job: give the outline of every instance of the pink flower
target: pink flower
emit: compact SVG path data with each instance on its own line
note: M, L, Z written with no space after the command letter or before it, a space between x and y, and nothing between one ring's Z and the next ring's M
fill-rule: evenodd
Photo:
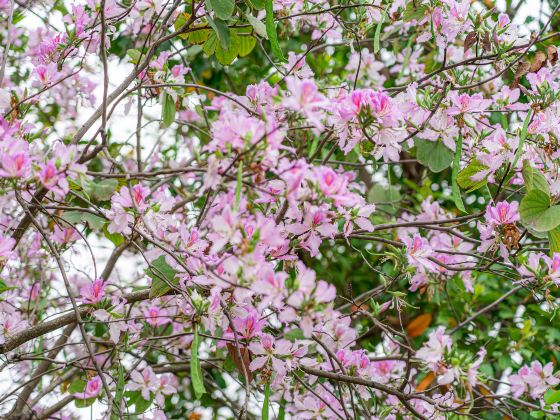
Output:
M23 330L28 324L28 321L22 320L20 312L12 312L0 311L0 344L5 343L6 339L19 332Z
M102 388L102 382L100 376L96 376L88 380L85 388L83 392L73 394L74 397L78 399L86 399L93 398L98 396Z
M76 241L76 240L80 239L80 236L76 230L72 227L60 227L59 225L55 225L54 230L52 237L53 241L58 244L61 245Z
M311 124L314 124L317 129L322 129L323 125L321 121L323 117L323 109L328 103L327 99L320 93L314 81L309 79L302 80L296 77L287 77L286 84L291 95L283 99L283 103L285 107L301 113L308 119Z
M282 339L277 341L269 334L262 334L259 342L252 342L249 346L250 351L255 355L258 355L252 361L249 368L253 371L260 369L265 365L271 365L276 373L276 380L280 379L286 375L287 371L285 362L276 356L289 356L291 353L291 344L288 340Z
M418 268L424 268L430 270L435 270L436 268L434 263L428 259L432 256L433 252L427 240L418 234L414 234L412 238L410 236L406 235L402 240L405 244L407 248L407 259L410 264Z
M171 321L167 316L167 310L158 307L154 305L150 305L144 312L144 316L146 317L146 322L152 326L156 327L167 324Z
M261 315L253 308L249 308L244 310L245 313L240 315L233 318L233 324L235 328L238 335L242 338L249 339L254 337L260 335L262 328L266 325L266 321L263 319L261 319ZM228 329L228 332L224 335L229 337L233 337L233 332Z
M451 351L452 340L450 336L445 334L445 327L441 326L436 330L431 332L429 336L428 342L423 345L416 353L416 357L425 362L432 370L436 371L438 363L441 362L446 352Z
M509 377L509 381L511 386L512 392L515 397L518 397L527 392L528 392L532 399L539 399L549 389L560 383L560 379L553 374L553 365L551 361L543 367L539 361L533 361L529 367L526 365L519 369L518 373Z
M96 304L100 301L105 297L105 284L103 279L99 278L90 283L84 286L80 289L80 293L84 304Z
M30 174L31 166L31 159L26 151L19 151L12 153L5 153L1 155L0 162L1 167L0 172L0 177L15 178L21 178L26 177Z
M13 249L16 243L15 239L11 238L12 237L7 237L0 235L0 259L4 258L8 258L12 256L13 254Z
M130 376L131 380L127 387L131 390L135 391L140 390L143 399L147 401L151 400L151 393L159 389L160 383L152 368L148 366L140 371L137 370L133 371Z
M301 235L301 246L310 252L311 256L317 256L322 240L322 237L327 237L332 238L338 231L337 227L330 220L326 211L321 208L312 206L307 209L302 223L294 223L290 224L285 227L286 231L295 235Z
M50 160L50 161L43 165L42 166L38 174L38 177L45 187L54 192L58 197L64 197L68 193L69 189L69 185L63 172L59 172L55 164L54 160Z
M510 203L503 201L498 203L494 206L488 206L486 210L485 218L488 223L492 225L501 225L514 223L521 219L518 210L518 202L514 201Z
M549 279L553 281L556 285L560 285L560 253L555 252L552 258L545 255L541 256L547 266L549 270L547 274L548 274Z

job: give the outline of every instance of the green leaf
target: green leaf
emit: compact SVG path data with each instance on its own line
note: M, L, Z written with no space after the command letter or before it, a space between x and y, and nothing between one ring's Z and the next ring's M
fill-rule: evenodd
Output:
M188 41L193 44L203 44L208 40L209 36L213 33L211 30L205 29L199 29L201 30L197 30L187 33L189 34L185 34Z
M262 420L268 420L269 418L269 402L271 389L270 388L270 384L268 381L265 385L264 394L264 400L262 410L262 414L261 416Z
M558 205L550 206L550 199L548 195L542 191L537 189L533 189L524 196L520 204L519 209L522 221L537 232L547 232L560 225L560 206Z
M285 420L285 401L283 397L281 402L279 410L277 420Z
M257 34L263 38L268 39L268 35L267 30L265 24L255 17L248 12L246 15L248 22L250 23L254 30L256 34Z
M175 119L176 107L174 99L168 93L164 92L162 96L162 120L165 126L168 127L172 124Z
M152 279L152 283L149 294L150 299L161 296L171 290L170 284L174 285L178 283L178 279L175 278L176 272L165 260L165 256L162 255L153 261L150 266L146 271L146 274Z
M152 404L153 400L153 395L151 392L151 396L150 400L146 400L140 396L135 402L135 414L141 414L145 412L149 409Z
M121 402L123 398L124 394L124 370L122 364L119 364L117 376L117 385L115 393L114 402L117 407L121 407Z
M431 141L419 139L415 139L416 152L416 156L419 162L429 167L432 172L441 172L449 167L453 159L453 152L449 149L440 141Z
M548 390L544 395L544 399L545 403L549 405L554 404L560 401L560 390Z
M550 254L552 257L555 252L559 252L560 254L560 227L556 227L548 232L549 246L550 250Z
M99 182L88 182L84 187L85 192L92 198L98 201L106 201L110 199L117 188L118 188L119 184L117 179L106 179Z
M78 379L70 384L68 387L68 393L72 394L79 393L84 391L87 384L87 382L86 381L82 379Z
M103 232L105 237L111 241L115 246L118 246L122 244L125 240L123 235L119 233L111 233L107 230L107 226L106 224L103 228Z
M237 37L238 39L238 44L237 53L240 57L244 57L251 53L251 52L254 48L256 45L256 40L257 39L252 36L243 35L242 37L241 35Z
M217 44L215 52L216 57L220 63L220 64L224 65L228 65L232 63L235 59L237 57L240 40L238 39L240 38L234 31L230 35L230 41L228 49L223 49L220 43Z
M546 179L542 173L537 169L532 167L528 160L524 160L523 163L522 175L525 182L525 186L527 191L534 189L540 190L548 195L550 194L550 190L549 185Z
M209 8L214 11L216 16L221 19L226 19L230 18L234 10L235 4L235 0L206 0L206 3Z
M194 335L191 347L190 371L191 373L191 381L194 391L196 399L199 400L206 392L203 381L203 376L199 358L198 356L199 346L198 324L193 324L194 331Z
M78 408L84 408L92 406L96 400L96 398L90 398L88 399L76 399L75 402L75 406Z
M517 150L515 154L514 160L512 164L512 168L516 168L515 167L520 157L523 147L525 140L526 140L528 127L530 120L531 120L533 111L531 109L527 114L520 134L519 143Z
M243 161L241 161L238 167L237 175L237 179L235 193L234 211L237 211L239 204L241 195L243 174Z
M62 219L72 225L82 222L88 224L91 229L97 230L102 228L107 223L105 219L93 214L88 212L72 211L64 212Z
M285 333L284 338L292 342L296 341L297 340L301 340L305 338L304 334L302 329L298 328L296 328Z
M380 184L377 184L372 187L368 193L367 198L367 202L376 204L383 203L383 204L392 203L400 201L402 197L399 191L396 187L392 185L385 187Z
M127 49L127 54L130 58L130 62L134 64L137 64L139 61L141 56L141 52L139 50L133 49L129 49L128 51Z
M469 165L459 172L457 179L458 185L468 193L476 190L482 187L487 184L488 180L487 176L479 181L475 181L471 179L471 177L489 168L476 160L474 160L469 163Z
M379 22L378 22L374 36L374 54L377 54L380 50L380 39L381 31L385 18L385 11L381 13L381 17Z
M180 13L174 23L174 27L176 31L180 30L187 22L191 15L187 13ZM194 31L196 32L188 33L183 33L178 36L183 39L188 39L189 35L199 31Z
M224 51L228 49L230 45L230 33L229 28L222 20L218 19L212 19L209 15L205 15L209 25L211 26L219 41L221 46Z
M425 15L428 10L428 5L418 5L411 1L408 2L403 14L403 19L405 22L409 22L413 20L420 21Z
M275 55L280 61L285 62L287 61L283 55L282 51L279 44L275 25L274 20L274 16L272 0L265 0L265 9L266 13L265 22L266 29L271 45L272 50Z
M6 285L6 283L2 280L0 278L0 294L6 291L13 290L17 288L15 287L11 287Z
M246 3L251 7L257 10L261 10L265 8L265 0L246 0Z
M460 190L458 186L457 181L459 171L460 159L462 151L462 133L463 132L459 131L458 139L456 144L456 148L453 162L452 173L452 195L454 203L461 212L466 213Z
M203 46L203 50L206 55L209 56L213 55L215 52L217 47L220 45L217 37L214 31L209 36L207 40L205 42Z

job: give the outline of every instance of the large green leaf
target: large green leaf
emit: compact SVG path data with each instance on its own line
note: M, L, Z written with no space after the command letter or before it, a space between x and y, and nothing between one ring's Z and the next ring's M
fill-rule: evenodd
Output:
M106 220L100 217L88 212L72 211L64 212L62 219L70 224L74 224L82 222L87 223L91 229L100 229L106 224Z
M528 160L524 160L523 165L522 175L525 182L525 186L527 191L535 189L541 190L548 195L550 194L550 190L549 185L546 179L542 173L537 169L533 168Z
M457 179L458 185L467 192L471 192L476 190L482 187L487 184L488 180L487 176L479 181L475 181L471 179L471 177L489 168L476 160L474 160L469 163L469 165L459 172Z
M168 127L172 124L175 119L176 107L174 99L169 94L164 92L162 96L162 120L165 126Z
M246 15L248 21L251 25L256 33L260 36L266 39L268 39L268 35L266 27L264 23L262 22L257 18L253 16L248 12Z
M160 256L152 262L150 268L146 269L146 273L152 280L152 284L150 290L149 297L153 298L164 295L166 293L171 289L170 284L175 285L179 281L175 278L176 272L166 261L164 256Z
M369 191L367 197L367 202L377 204L382 203L386 204L401 201L402 197L399 191L396 187L392 185L385 187L379 184L375 184Z
M548 234L549 246L551 256L552 255L556 252L560 252L560 226L557 226L557 227L549 231Z
M229 19L234 11L235 4L235 0L206 0L206 4L210 9L214 11L216 16L221 19Z
M280 47L278 40L274 19L273 7L272 0L265 0L265 9L266 13L265 22L266 29L271 45L272 50L275 55L280 61L285 62L287 61L284 56Z
M453 152L449 149L440 141L431 141L419 139L415 139L416 152L416 156L419 162L429 167L432 172L441 172L449 167L453 159Z
M560 206L558 205L550 206L550 197L544 192L537 189L533 189L524 196L520 204L519 211L523 222L536 231L541 232L547 232L560 225Z
M456 206L460 211L464 213L466 212L459 187L457 181L459 171L460 159L462 151L462 132L459 132L458 139L456 145L456 149L453 162L452 173L452 195L454 202Z
M203 376L200 362L198 354L199 348L199 342L198 325L193 323L194 333L191 349L190 369L191 377L191 381L194 391L196 399L199 400L206 392L203 381Z
M512 164L512 168L516 168L515 167L521 155L523 147L524 144L527 136L528 128L529 123L532 117L532 110L530 110L527 114L520 134L519 143L518 147L515 154L513 163Z
M212 28L218 39L223 50L227 50L230 45L230 34L229 27L222 20L218 19L213 19L207 15L206 18L209 24Z
M263 420L268 420L269 418L269 402L271 390L270 387L270 383L267 382L265 385L264 395L264 399L261 418Z

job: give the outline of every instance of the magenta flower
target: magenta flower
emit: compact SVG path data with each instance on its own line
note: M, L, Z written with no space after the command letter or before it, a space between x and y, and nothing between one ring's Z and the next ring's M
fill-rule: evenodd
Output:
M69 185L63 172L59 172L53 160L51 160L42 166L38 174L38 177L45 187L54 192L58 197L64 197L68 193L69 189Z
M83 392L73 394L74 397L78 399L88 399L93 398L98 396L102 388L102 382L100 376L96 376L88 380L85 388Z
M15 178L19 178L26 177L29 175L31 168L31 160L27 152L23 151L12 153L6 153L1 155L0 162L1 167L0 172L0 177Z
M445 327L441 326L429 334L428 342L423 345L416 353L416 357L425 362L432 370L436 371L438 363L441 362L446 352L451 351L452 341L450 336L445 334Z
M276 380L286 375L287 371L286 364L279 356L283 357L291 355L291 343L287 340L284 339L276 340L270 334L262 334L259 342L252 342L249 346L249 350L256 356L252 361L249 366L252 371L258 370L267 365L272 366L272 367L276 373Z
M515 397L518 397L525 393L529 393L530 397L534 399L540 398L549 389L560 383L560 379L553 374L553 365L551 361L543 367L539 361L533 361L529 367L526 365L519 369L518 373L510 376L509 380L512 392Z
M13 238L0 235L0 259L4 258L8 258L12 256L13 254L13 249L16 243L16 242Z
M96 304L100 301L105 297L105 283L103 279L99 278L91 283L84 286L80 289L80 293L84 304Z
M167 324L171 321L167 316L167 310L158 307L154 305L150 305L144 312L144 316L146 317L146 322L152 326L156 327Z
M423 268L429 270L435 270L436 268L434 263L429 259L433 253L432 249L427 240L418 234L414 234L413 238L407 235L402 240L405 244L407 248L407 258L409 263L417 268Z
M488 223L492 225L501 225L514 223L521 219L518 210L518 202L514 201L510 203L503 201L498 203L494 206L488 206L486 210L485 218Z
M140 390L143 399L149 401L151 392L156 392L160 385L159 381L152 368L148 366L140 371L136 370L131 373L131 378L132 382L128 384L128 389L135 391Z

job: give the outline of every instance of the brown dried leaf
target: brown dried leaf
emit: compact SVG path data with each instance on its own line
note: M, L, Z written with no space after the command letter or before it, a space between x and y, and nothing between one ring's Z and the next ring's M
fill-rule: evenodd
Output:
M476 31L472 31L467 34L467 35L464 42L464 53L465 53L473 46L476 41L478 37L478 35Z
M545 53L541 51L537 51L535 54L534 58L529 70L531 72L537 72L546 64L547 58L546 54Z
M416 389L417 392L422 392L424 391L431 385L435 378L435 374L433 372L429 372L420 382L417 386Z
M238 370L243 376L246 371L250 383L253 379L252 373L249 367L250 361L249 350L246 348L240 347L239 352L241 355L241 360L239 357L236 345L228 343L227 345L228 353L232 358ZM244 370L243 366L245 367L245 371Z
M481 41L481 45L483 50L485 51L489 51L491 50L491 46L490 37L488 32L486 32L482 38Z
M557 47L553 45L548 45L547 48L547 53L548 59L551 65L555 65L558 59L558 54Z
M410 322L406 328L409 337L417 337L421 335L429 326L432 320L432 313L426 313L417 317Z
M515 82L514 87L519 85L519 80L520 82L521 77L527 73L531 67L529 63L523 61L518 64L514 78Z

